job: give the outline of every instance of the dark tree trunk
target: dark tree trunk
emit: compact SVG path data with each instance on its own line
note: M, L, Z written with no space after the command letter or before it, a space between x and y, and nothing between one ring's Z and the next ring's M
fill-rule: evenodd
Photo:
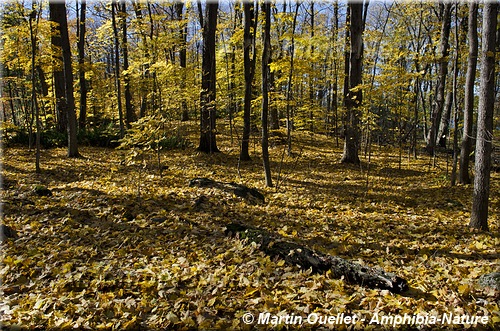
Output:
M59 26L59 31L61 39L62 56L63 60L64 83L65 91L64 96L67 102L66 107L68 142L68 157L76 157L80 154L78 153L77 134L77 124L75 108L75 101L73 92L73 76L71 58L71 52L68 31L66 12L66 7L64 2L54 1L50 1L49 4L51 15Z
M333 278L343 278L346 283L357 284L370 288L386 289L394 293L400 293L409 289L407 281L391 273L386 272L382 270L361 265L357 263L349 261L339 257L329 255L314 251L302 245L293 242L282 240L284 239L261 229L248 227L235 223L231 223L226 226L225 234L235 236L241 239L247 239L248 243L254 243L259 245L259 249L272 257L276 257L282 259L289 265L306 270L311 269L313 273L318 273L330 271Z
M264 14L265 18L263 37L262 70L262 110L261 114L262 130L262 148L263 166L264 168L266 187L273 187L270 166L268 143L268 124L269 102L269 75L270 71L269 64L270 53L271 47L270 36L271 16L270 18L271 4L269 0L264 2L262 10Z
M136 119L132 103L132 97L131 92L130 81L128 72L129 64L128 48L127 31L127 19L126 5L125 0L120 0L120 10L122 22L122 42L123 64L123 69L124 73L123 77L124 83L125 105L126 123L127 128L131 128L131 123L135 121Z
M345 138L343 155L341 161L343 163L359 164L360 160L358 155L360 142L360 129L359 125L360 117L360 112L359 107L362 102L362 93L361 89L351 90L357 87L362 83L362 69L363 41L362 37L363 31L363 3L356 1L349 2L350 14L350 43L349 66L349 77L348 90L344 89L345 98L345 102L347 110L347 120L345 132Z
M36 154L35 165L36 173L41 173L40 162L40 132L41 128L39 108L37 102L36 93L35 66L37 43L37 37L34 30L33 23L37 17L37 11L33 8L29 18L30 35L31 43L31 74L32 86L31 107L32 113L35 112L36 130ZM38 26L38 20L37 23Z
M309 104L310 109L309 113L310 127L310 131L314 133L314 117L315 99L314 78L312 73L309 77L309 83L308 81L309 89ZM311 1L310 5L311 17L310 23L311 27L310 35L311 41L313 41L314 37L315 16L314 1ZM314 43L315 42L311 42L310 50L310 54L311 60L314 56ZM311 66L310 70L313 74L315 70L315 64L312 60L310 64Z
M491 155L492 151L493 129L493 117L495 97L495 43L497 22L498 2L487 2L484 4L483 17L483 24L481 60L482 65L480 77L479 101L477 131L474 187L472 211L469 226L488 231L488 204L490 185Z
M472 150L472 142L473 138L472 134L473 128L474 91L474 85L476 73L478 50L478 38L477 25L478 3L474 1L469 3L468 31L469 49L467 73L466 75L465 94L464 119L460 158L459 182L463 184L467 184L471 183L469 172L470 155Z
M9 102L11 110L11 115L13 123L13 124L17 126L18 124L18 122L16 112L16 108L14 104L13 84L12 83L10 80L7 80L8 91L9 95ZM7 73L6 77L8 75Z
M457 45L454 56L454 61L453 80L452 84L453 98L453 119L454 123L453 134L453 154L452 171L450 177L450 185L455 187L456 183L457 174L458 156L459 151L458 146L458 127L459 117L458 92L457 83L459 71L459 62L460 50L465 44L466 40L465 36L466 28L465 19L462 19L460 26L458 23L458 14L461 7L457 4L456 8L455 23L455 40ZM461 39L459 36L459 25L463 33Z
M53 76L55 100L55 106L57 122L56 128L60 133L64 133L67 129L67 103L65 97L64 72L63 71L63 61L61 49L62 45L60 29L58 25L58 20L56 8L56 4L49 4L49 16L50 21L55 23L55 25L51 25L51 34L52 58Z
M40 89L43 99L40 103L45 116L46 116L47 112L47 108L49 108L50 110L49 102L44 100L47 100L49 95L49 87L46 80L46 76L40 64L39 66L39 63L36 67L36 71L38 76L38 80L40 85ZM50 126L49 125L46 118L46 126Z
M253 2L244 2L243 6L244 10L244 38L243 42L244 56L244 71L245 83L244 106L244 123L240 156L240 161L248 161L251 159L249 155L249 142L251 131L251 112L252 90L252 85L255 72L255 62L256 56L255 41L256 25L257 27L256 10L255 6Z
M115 74L115 79L117 91L117 100L119 119L120 134L120 138L124 138L125 130L123 116L123 110L121 96L120 66L119 45L118 29L116 22L116 12L115 8L116 4L116 0L113 0L111 5L112 17L112 25L114 37L114 46Z
M45 97L47 97L49 93L49 87L47 83L45 73L40 65L36 65L36 70L38 77L42 94Z
M448 71L449 42L449 38L451 26L451 15L452 3L447 1L444 5L440 43L439 48L438 81L435 100L431 120L431 126L428 133L426 150L430 155L434 155L436 143L439 139L438 135L438 131L441 120L442 113L444 108L446 79Z
M333 62L334 80L332 89L331 94L331 108L333 109L334 123L334 131L336 143L336 146L339 147L338 112L338 77L339 79L338 70L338 66L336 50L332 50L333 54ZM336 45L339 33L339 7L338 2L334 2L334 19L335 17L334 33L332 34L333 40L333 48Z
M179 30L180 45L179 55L179 59L180 65L182 72L181 89L185 89L186 83L186 77L187 55L187 24L184 24ZM183 96L181 103L181 121L189 121L189 114L186 100L185 100ZM183 14L184 2L180 1L175 3L175 9L177 17L176 16L177 20L182 21L183 19Z
M87 83L85 77L85 44L86 22L86 0L81 0L80 17L79 22L78 41L77 46L78 50L79 72L80 96L79 128L81 130L85 130L86 126L87 108Z
M147 66L143 66L141 72L141 81L139 86L140 100L139 118L146 116L148 105L148 100L147 95L149 94L148 83L149 73L149 69ZM145 30L142 26L144 24L141 3L140 1L134 0L132 3L134 7L135 15L141 27L139 29L141 37L142 43L143 55L149 62L150 55L148 49L148 37Z
M299 8L301 3L297 1L295 8L295 13L293 18L291 35L290 52L290 69L288 75L287 85L286 102L286 107L287 147L287 153L290 157L292 154L292 138L291 134L293 126L293 114L291 104L292 93L293 81L294 63L295 47L295 31L297 20Z
M203 28L202 77L202 90L200 94L200 107L201 111L200 118L200 142L198 148L199 152L212 153L219 152L216 142L216 50L216 31L217 23L218 1L206 3L206 17L203 18L201 3L198 2L198 6L200 18L200 23Z

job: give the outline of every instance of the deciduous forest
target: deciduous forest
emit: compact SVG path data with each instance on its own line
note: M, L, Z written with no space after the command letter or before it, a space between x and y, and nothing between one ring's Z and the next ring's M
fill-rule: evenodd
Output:
M496 330L500 328L500 92L500 14L498 1L268 1L165 1L131 0L93 1L13 0L0 3L1 203L0 325L7 330L319 330L452 329Z

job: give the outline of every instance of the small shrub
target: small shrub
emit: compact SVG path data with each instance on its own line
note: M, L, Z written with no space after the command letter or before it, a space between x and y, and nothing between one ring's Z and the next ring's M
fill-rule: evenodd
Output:
M41 146L46 149L50 148L61 147L67 146L68 142L68 137L66 132L62 133L56 130L47 130L42 132L41 131L40 140Z
M79 145L80 144L92 146L99 147L110 147L114 148L119 146L118 140L119 138L119 129L115 128L113 124L109 124L107 125L102 125L92 129L88 130L83 130L79 131L78 138Z

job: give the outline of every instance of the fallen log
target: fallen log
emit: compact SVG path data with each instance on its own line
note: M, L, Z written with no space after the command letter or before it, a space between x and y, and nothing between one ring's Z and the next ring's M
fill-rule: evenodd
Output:
M189 187L198 187L203 188L212 187L217 188L224 191L232 193L237 196L245 199L249 202L265 203L265 196L256 189L248 187L244 185L238 184L233 182L227 183L217 181L207 178L194 178L189 181Z
M388 290L394 293L400 293L409 289L407 281L392 273L386 272L383 270L362 265L342 258L329 255L312 250L302 245L287 241L262 229L255 228L236 223L232 223L226 226L225 235L245 239L249 242L254 242L259 245L260 250L273 257L277 257L283 259L288 265L298 266L303 269L307 269L311 268L314 273L318 273L325 272L329 270L334 278L343 278L347 283L360 285L368 287Z

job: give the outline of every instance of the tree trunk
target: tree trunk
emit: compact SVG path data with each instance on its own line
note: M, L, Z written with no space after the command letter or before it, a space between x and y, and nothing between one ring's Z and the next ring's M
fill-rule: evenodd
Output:
M198 2L198 7L200 18L200 23L203 28L202 77L200 100L200 107L201 111L200 118L200 140L198 150L202 152L209 153L219 152L216 142L216 43L215 45L217 23L218 1L206 3L206 16L204 20L200 2Z
M454 123L453 136L453 157L452 170L450 178L450 182L451 186L455 186L456 184L459 148L458 150L458 131L459 113L458 94L458 90L457 83L458 85L459 63L460 50L465 44L466 40L465 35L466 37L467 25L463 22L465 22L465 18L462 19L459 26L458 20L460 7L457 3L455 14L455 39L457 47L456 46L454 57L454 66L452 87L453 93L453 119ZM459 27L463 31L461 38L459 36Z
M264 25L263 38L262 68L262 110L261 114L262 130L262 148L263 166L264 168L266 187L273 187L270 166L268 143L268 123L269 101L269 75L270 71L269 64L270 53L271 47L270 36L271 16L270 18L271 4L268 0L264 2L262 10L265 16L265 21Z
M281 238L261 229L248 227L235 223L231 223L226 226L225 234L239 237L241 239L247 239L248 244L253 243L259 245L259 249L272 257L276 257L282 259L289 265L298 267L305 270L311 269L313 273L317 273L330 271L333 278L343 278L346 283L356 284L370 288L386 289L394 293L400 293L409 289L407 281L391 273L386 272L382 270L361 265L357 263L349 261L339 257L329 255L314 251L302 245L292 242L286 241Z
M426 150L430 155L434 155L436 143L439 139L438 135L438 131L444 106L446 78L448 72L449 40L451 25L451 14L452 2L446 2L444 5L439 51L438 68L439 66L438 82L434 106L432 114L431 125L428 135L427 140Z
M64 95L67 103L66 107L68 142L68 157L79 157L77 139L77 124L75 108L75 103L73 85L73 76L71 58L71 51L69 39L66 12L66 7L64 2L54 1L49 1L49 10L54 13L55 22L59 23L59 29L61 40L62 55L63 61L64 83L65 91Z
M67 102L65 98L64 71L63 73L63 61L61 49L62 45L60 28L59 26L56 8L54 3L49 3L49 18L52 23L53 21L55 25L51 25L51 36L52 56L53 78L54 86L53 86L55 97L55 108L56 112L57 130L61 133L67 132Z
M7 84L9 96L9 102L11 110L11 115L13 123L13 124L17 126L18 124L18 122L16 114L16 108L13 101L14 100L13 89L12 83L11 80L7 80L6 82ZM5 75L8 76L8 74Z
M148 82L150 77L149 72L149 65L143 65L141 69L141 78L139 86L140 100L139 118L146 116L148 105L148 97L149 91L148 87L149 83ZM143 15L142 11L141 2L137 0L132 1L134 8L135 15L140 27L139 29L141 37L142 45L142 57L143 55L148 63L150 56L148 47L148 37L144 28L142 27L144 23Z
M470 155L472 150L472 140L474 100L474 85L476 73L478 50L478 38L477 25L478 3L472 0L469 4L468 31L469 46L468 65L466 77L465 90L464 120L463 129L463 134L461 144L459 182L463 184L467 184L471 183L469 172Z
M453 102L453 91L448 91L444 105L444 113L442 113L441 119L437 136L437 139L439 147L446 148L447 140L448 135L449 137L449 124L451 117Z
M291 106L291 97L293 82L294 63L295 37L295 31L298 13L301 2L296 2L295 12L292 24L291 40L290 49L290 67L287 84L286 103L287 141L287 153L290 157L292 154L292 138L291 133L293 126L292 120L293 116Z
M123 77L124 83L125 105L126 125L129 130L131 127L131 123L135 121L136 117L134 113L132 102L132 98L130 85L130 81L128 71L129 65L127 31L127 19L126 5L125 0L120 0L120 11L122 22L122 42L123 64L123 69L124 73Z
M37 102L36 93L35 66L37 43L37 37L34 30L33 26L33 22L37 17L37 13L34 7L29 18L30 35L31 43L31 73L32 87L31 108L32 112L35 112L36 130L36 150L35 165L36 173L41 173L40 162L40 135L41 127L39 109ZM37 28L38 26L38 20L37 22Z
M343 163L359 164L360 160L358 155L360 142L360 126L359 128L360 114L359 107L362 102L362 92L359 86L362 82L362 69L363 41L362 37L363 31L363 3L356 1L349 1L350 15L350 36L349 73L349 77L348 90L344 90L348 116L346 125L344 147L343 155L341 161Z
M180 65L182 72L181 89L184 90L186 85L186 78L187 56L187 24L183 24L181 28L179 29L180 41L181 44L179 52L179 59ZM187 103L183 95L181 103L181 121L189 121L189 114L188 110ZM179 1L175 3L175 9L177 17L176 16L177 20L182 21L183 19L183 15L184 1Z
M84 53L85 47L86 19L86 0L81 0L80 15L78 26L78 43L77 41L78 55L79 68L78 70L79 74L80 94L80 101L79 124L79 129L84 131L86 127L87 101L87 86L85 76L85 51Z
M312 60L310 64L311 65L310 70L308 86L309 84L309 105L310 109L309 111L310 131L314 133L314 119L315 97L314 74L315 68L315 64ZM315 16L314 1L311 1L310 6L310 11L311 18L310 22L311 26L310 36L311 40L310 53L310 58L313 59L314 55L314 44L313 40L314 38L315 20Z
M338 112L338 77L339 79L338 70L337 54L335 49L339 33L339 7L338 2L334 2L334 11L335 23L334 28L335 30L333 34L333 61L334 81L332 89L331 108L333 109L334 123L334 131L336 143L336 147L339 147Z
M117 100L119 119L120 134L120 138L124 138L125 130L123 116L123 110L121 96L120 66L119 46L119 42L118 31L116 21L116 11L115 13L116 0L113 0L111 5L112 19L112 24L114 39L114 44L115 76L115 80L117 91Z
M270 126L271 130L279 130L280 127L279 118L278 108L276 104L271 101L273 100L271 97L270 101ZM274 72L270 72L269 77L269 92L271 92L271 96L274 91L275 93L275 74ZM272 62L272 50L269 50L269 64L273 63Z
M249 155L249 142L251 131L251 112L252 90L252 85L255 72L255 61L256 57L255 40L255 36L257 24L256 9L253 2L244 2L243 6L244 10L244 36L243 40L244 58L244 71L245 83L244 106L244 123L240 156L240 161L248 161L251 159Z
M495 47L497 20L498 2L487 2L484 4L483 17L483 22L481 62L482 66L480 76L479 101L477 131L474 187L472 211L469 226L488 231L488 204L490 184L491 156L492 151L493 129L493 117L495 97Z

